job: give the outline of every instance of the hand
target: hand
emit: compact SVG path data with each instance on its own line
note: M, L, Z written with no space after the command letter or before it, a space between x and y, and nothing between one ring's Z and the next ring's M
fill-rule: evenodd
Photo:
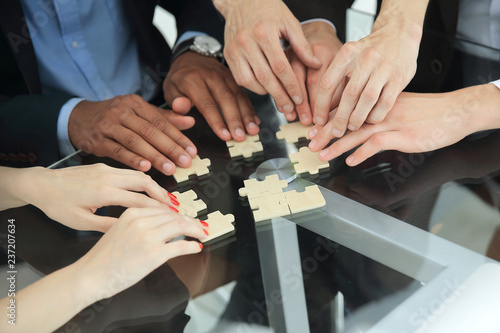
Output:
M330 110L337 108L333 117L332 136L341 137L347 128L352 131L357 130L365 121L373 124L381 122L392 107L398 95L407 85L413 77L416 71L416 63L422 32L422 23L426 5L425 1L415 5L419 9L405 8L402 0L392 1L392 7L388 5L383 7L370 35L356 42L349 42L344 45L330 64L320 83L314 110L314 122L319 125L325 125ZM417 19L407 19L406 16L417 13Z
M396 150L409 153L425 152L441 148L457 142L466 136L475 132L500 127L500 113L494 111L500 103L500 90L491 84L466 88L449 93L435 94L423 94L401 93L392 109L383 122L374 125L368 124L363 125L358 131L352 132L335 142L329 147L320 152L320 160L330 160L362 144L355 152L346 159L346 163L351 166L357 165L382 150ZM309 146L312 151L317 151L328 144L332 138L331 129L333 122L329 121L318 133L311 142Z
M173 63L163 84L165 99L175 112L185 114L195 105L205 118L217 136L223 140L233 140L242 141L246 136L245 131L252 136L258 133L260 121L245 91L237 85L229 69L220 63L217 59L201 55L195 52L188 51L177 58ZM221 116L218 105L220 106L225 119Z
M171 199L169 193L161 187L147 175L138 171L113 168L100 163L95 165L72 167L53 170L38 167L26 169L17 182L19 188L17 192L25 204L33 204L44 212L48 217L74 229L83 230L93 230L105 232L116 222L117 218L94 215L96 209L107 206L140 207L152 207L168 209L167 205L173 208L178 202ZM136 192L146 192L149 196L144 195Z
M238 84L247 88L258 94L270 94L275 101L279 112L293 112L294 105L301 105L305 98L299 81L295 75L280 45L280 38L287 40L302 63L311 68L319 68L321 64L318 59L314 57L312 50L303 34L300 23L281 0L214 0L214 5L226 19L224 56Z
M79 267L80 275L87 284L84 289L89 297L95 293L96 299L86 303L92 303L100 299L110 297L135 284L152 271L170 259L183 255L201 252L202 245L196 241L184 240L171 241L176 237L184 235L202 240L207 237L206 230L199 221L170 211L164 208L131 208L124 212L117 222L113 226L86 255L74 264Z
M194 126L194 118L179 115L171 111L162 110L148 103L138 95L124 95L100 102L81 101L74 109L69 119L68 131L71 142L75 147L98 156L106 156L114 159L140 171L148 171L152 166L169 176L174 173L176 164L182 167L189 167L192 157L196 156L197 150L193 143L179 131Z
M301 104L296 106L296 112L285 113L287 120L291 121L295 120L297 113L302 124L307 125L311 124L313 118L311 109L314 109L319 82L327 69L327 65L323 65L318 69L309 68L303 64L295 53L292 47L288 47L285 53L296 76L299 80L305 101ZM324 22L318 21L303 25L303 31L315 55L318 57L322 64L330 64L342 45L336 34L335 29L330 25Z

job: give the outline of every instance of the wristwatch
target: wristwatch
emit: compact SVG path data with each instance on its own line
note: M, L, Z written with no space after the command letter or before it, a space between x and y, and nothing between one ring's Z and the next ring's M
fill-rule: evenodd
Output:
M223 57L222 46L217 39L206 35L200 35L195 37L187 39L180 44L176 47L174 53L171 57L171 63L179 56L184 53L188 51L193 51L198 53L202 55L216 58L221 61Z

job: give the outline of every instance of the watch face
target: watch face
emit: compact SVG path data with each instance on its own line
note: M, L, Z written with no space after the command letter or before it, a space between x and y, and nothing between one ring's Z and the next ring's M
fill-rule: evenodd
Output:
M209 36L197 36L194 40L193 44L202 50L208 51L211 55L221 50L221 45L216 39Z

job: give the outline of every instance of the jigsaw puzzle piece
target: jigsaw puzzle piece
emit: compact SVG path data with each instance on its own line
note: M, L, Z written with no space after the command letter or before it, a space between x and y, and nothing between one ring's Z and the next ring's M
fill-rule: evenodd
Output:
M235 219L232 214L223 215L220 211L215 211L207 215L209 217L205 220L209 225L207 230L209 234L208 238L200 241L203 243L205 243L214 239L222 236L228 233L234 232L235 229L233 223Z
M289 157L293 164L295 162L294 167L295 171L300 174L301 173L309 172L311 175L318 174L320 169L325 169L329 167L329 163L323 161L319 159L319 152L311 152L308 147L302 147L298 152L289 154Z
M266 177L264 181L259 181L256 179L249 179L244 181L244 187L239 189L240 196L244 197L248 197L248 199L259 197L262 193L266 192L270 194L282 193L284 188L288 186L287 180L280 180L278 175L271 175Z
M326 202L318 186L316 185L305 187L305 191L301 192L298 192L294 190L286 192L284 194L286 198L286 203L287 203L292 214L294 214L325 206Z
M233 140L227 141L226 144L229 149L230 157L237 157L242 156L245 158L249 158L255 153L262 152L263 148L262 144L259 140L259 135L247 135L245 140L240 142Z
M277 217L286 216L290 215L290 211L287 202L287 200L284 193L278 193L272 194L265 192L260 196L255 198L249 199L250 206L253 210L255 222L257 222Z
M178 205L177 208L181 214L195 218L199 213L207 209L207 205L200 199L199 200L195 191L189 190L182 193L176 192L171 193L176 196L179 203L179 207Z
M174 179L179 183L189 180L189 175L197 175L198 177L209 173L208 167L212 164L208 158L201 159L198 155L191 159L193 160L189 168L182 168L176 165L176 169L173 175Z
M276 137L281 140L285 139L287 143L294 143L298 142L300 138L309 139L308 134L311 129L314 125L304 125L299 122L287 123L289 124L280 125L280 131L276 132Z

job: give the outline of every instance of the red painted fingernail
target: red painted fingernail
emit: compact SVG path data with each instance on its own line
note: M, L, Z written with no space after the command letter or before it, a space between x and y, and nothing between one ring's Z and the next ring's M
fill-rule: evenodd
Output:
M168 195L171 199L175 199L173 200L177 199L177 197L171 193L169 192L168 191Z
M209 226L208 223L204 222L205 221L200 220L200 222L204 227L208 227Z
M200 243L198 243L201 250L202 248L203 250L203 245Z
M169 207L173 212L178 213L179 213L179 210L174 207L169 206Z
M205 229L203 229L204 233L208 236L209 234L207 230Z
M175 199L174 198L170 198L172 203L176 206L179 206L179 202Z

